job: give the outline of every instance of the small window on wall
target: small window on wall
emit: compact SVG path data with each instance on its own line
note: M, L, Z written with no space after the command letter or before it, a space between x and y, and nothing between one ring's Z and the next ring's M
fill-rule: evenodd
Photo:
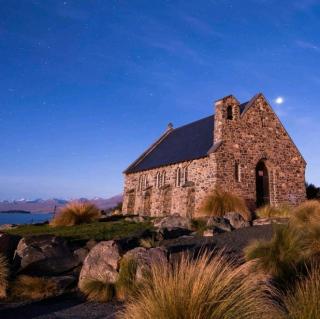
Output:
M241 180L241 174L240 165L237 161L235 164L235 169L234 173L236 182L240 182Z
M161 186L164 186L165 184L166 178L166 174L164 170L161 175Z
M233 109L231 105L230 104L227 108L227 119L229 120L233 120Z
M176 183L175 183L177 187L181 186L181 169L179 168L177 168L176 173Z

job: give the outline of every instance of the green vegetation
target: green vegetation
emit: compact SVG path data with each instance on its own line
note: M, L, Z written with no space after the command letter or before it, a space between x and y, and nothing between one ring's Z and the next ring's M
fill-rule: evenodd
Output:
M55 281L49 278L39 277L33 277L25 275L20 275L11 283L10 288L10 297L15 300L39 300L51 297L57 295L59 290Z
M295 289L288 294L288 295L284 297L284 304L286 309L286 313L282 318L291 319L295 319L320 318L320 269L319 265L313 265L313 266L305 279L300 280L296 285Z
M0 299L5 298L6 298L7 291L8 285L9 267L6 259L5 256L4 256L0 254Z
M220 254L213 256L209 254L205 254L193 261L185 256L180 262L173 265L165 264L157 264L152 267L150 276L143 280L138 292L127 302L123 311L119 314L119 318L126 319L177 319L181 318L188 319L197 319L201 318L214 319L229 319L276 318L277 311L272 305L266 294L272 295L272 290L265 282L260 280L254 273L248 276L244 265L238 268L224 260Z
M120 300L125 300L136 291L137 287L136 280L136 276L138 264L137 263L133 258L123 258L120 263L120 267L119 276L116 285L116 290L117 298Z
M251 215L246 205L245 201L241 198L229 192L224 191L219 189L215 189L212 193L207 196L202 203L201 212L203 215L220 217L224 215L229 212L237 212L241 214L245 220L251 220Z
M87 278L89 279L84 280L80 286L79 287L80 291L85 295L88 300L98 302L107 302L112 300L115 294L115 289L114 284L106 282L105 280L99 279L91 279Z
M139 231L152 228L152 224L148 222L142 223L127 222L123 220L111 222L94 222L96 223L78 225L71 227L65 226L55 227L51 227L48 225L23 225L5 232L22 236L49 234L60 236L72 241L79 240L88 240L93 239L98 241L116 239L126 237L134 234Z
M198 233L196 234L202 235L204 231L208 228L207 225L207 221L204 219L199 218L197 219L192 219L191 224L192 229L196 232Z
M283 204L278 207L273 206L269 205L264 206L258 209L256 212L257 217L262 218L285 218L290 216L291 207L288 205Z
M71 202L62 208L61 208L59 212L49 224L54 227L61 226L72 226L86 223L90 223L98 220L101 216L100 210L93 204L89 202Z

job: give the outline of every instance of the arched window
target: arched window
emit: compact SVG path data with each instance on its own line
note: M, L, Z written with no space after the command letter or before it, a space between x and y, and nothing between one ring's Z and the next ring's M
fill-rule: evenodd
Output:
M235 176L235 180L238 182L242 181L241 180L241 176L240 165L237 161L235 164L235 170L234 172Z
M232 105L229 105L227 108L227 119L229 120L233 120L233 110Z
M147 188L148 184L147 175L144 175L143 182L143 187L144 189Z
M164 170L161 175L161 186L164 186L165 184L166 174Z
M181 184L181 169L179 168L177 168L176 173L176 185L178 188Z
M186 166L183 170L183 174L182 179L183 184L185 184L187 182L188 178L188 171Z
M156 177L156 187L159 188L160 186L160 181L161 175L160 177L160 172L157 172Z

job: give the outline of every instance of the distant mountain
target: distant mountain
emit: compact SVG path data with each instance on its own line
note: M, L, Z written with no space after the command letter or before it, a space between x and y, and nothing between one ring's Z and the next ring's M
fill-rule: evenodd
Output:
M50 199L46 200L40 199L30 200L26 199L22 199L11 201L0 201L0 212L19 211L27 211L32 213L49 212L53 212L55 208L58 208L68 203L68 201L63 199L59 199L53 198L55 199ZM117 195L110 198L104 199L105 198L96 197L92 199L82 198L74 199L80 201L89 201L95 204L99 209L104 210L114 207L119 203L122 202L122 195Z

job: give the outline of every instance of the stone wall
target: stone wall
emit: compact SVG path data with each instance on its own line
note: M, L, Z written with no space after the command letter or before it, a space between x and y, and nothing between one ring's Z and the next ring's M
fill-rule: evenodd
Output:
M275 205L286 203L295 205L305 200L305 162L301 155L270 106L262 95L258 95L250 101L245 111L240 114L239 103L234 97L230 96L216 102L215 119L214 144L222 144L207 157L190 161L149 170L125 175L123 212L155 216L176 213L191 217L196 215L203 200L208 193L216 187L230 191L246 199L249 205L254 208L256 200L256 166L262 160L267 168L269 179L269 190L270 204ZM176 185L176 174L178 167L182 171L187 167L187 180L181 185ZM156 177L157 173L165 173L165 183L159 187ZM147 183L139 188L139 179L142 176L147 178ZM232 106L232 119L227 119L228 115L227 108ZM238 180L235 172L236 164L238 168Z

